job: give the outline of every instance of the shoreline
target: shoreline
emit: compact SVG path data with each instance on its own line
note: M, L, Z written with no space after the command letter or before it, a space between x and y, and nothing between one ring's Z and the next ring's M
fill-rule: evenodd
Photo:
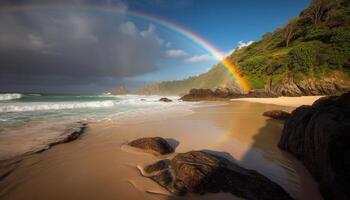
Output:
M280 185L295 198L302 199L321 199L316 186L311 177L301 163L276 147L282 127L282 123L266 118L261 115L263 111L279 108L291 112L291 107L235 101L222 103L215 102L211 103L201 102L201 106L189 108L192 112L187 115L179 115L167 113L167 117L161 116L156 119L140 121L133 123L118 123L108 122L89 124L86 131L79 140L57 146L40 154L35 154L28 157L7 177L0 184L0 199L21 199L25 198L44 199L115 199L116 196L127 199L240 199L228 193L208 194L203 196L191 195L184 197L174 196L151 180L141 176L137 168L141 163L156 161L159 157L147 154L126 151L121 147L127 142L140 137L157 136L172 139L178 142L176 153L185 152L192 150L212 150L220 154L231 155L240 166L250 169L254 169L258 171Z

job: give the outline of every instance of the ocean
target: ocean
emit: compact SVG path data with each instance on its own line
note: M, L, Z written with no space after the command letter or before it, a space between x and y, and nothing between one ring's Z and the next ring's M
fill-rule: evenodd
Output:
M166 96L174 101L170 103L159 102L160 96L124 95L112 95L78 96L49 95L39 94L24 94L12 93L10 94L0 94L0 160L39 149L58 138L64 131L75 123L80 122L95 123L99 122L124 123L139 123L152 117L163 119L170 115L166 113L173 111L183 111L182 115L190 112L189 107L194 105L194 103L182 102L175 96Z

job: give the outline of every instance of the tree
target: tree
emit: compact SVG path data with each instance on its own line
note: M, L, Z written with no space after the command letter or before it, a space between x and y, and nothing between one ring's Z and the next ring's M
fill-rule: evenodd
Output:
M286 47L288 47L291 40L294 38L296 31L298 18L295 18L288 22L288 24L284 27L283 32L283 36Z
M305 16L310 19L314 25L318 25L321 21L323 16L334 6L339 2L335 1L325 0L312 0L310 7L304 12Z

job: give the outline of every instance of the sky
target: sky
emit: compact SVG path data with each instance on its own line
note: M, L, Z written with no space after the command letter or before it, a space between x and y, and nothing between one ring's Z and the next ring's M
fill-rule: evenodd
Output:
M139 87L144 84L166 80L176 80L204 73L220 61L200 43L194 41L170 27L144 16L149 15L154 19L159 19L173 23L197 35L217 49L222 55L227 55L235 49L249 44L260 39L264 33L273 31L277 28L282 26L290 19L296 16L309 4L309 0L180 0L53 0L49 1L39 0L2 0L0 6L0 92L62 93L98 93L122 86L126 86L132 89Z

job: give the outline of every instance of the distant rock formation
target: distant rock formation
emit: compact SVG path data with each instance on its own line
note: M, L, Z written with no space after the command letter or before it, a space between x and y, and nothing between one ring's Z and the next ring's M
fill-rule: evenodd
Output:
M168 98L162 97L164 98L160 98L159 101L164 102L172 102L172 100Z
M145 166L141 171L143 175L150 178L171 192L178 195L183 195L187 193L194 193L199 194L225 192L229 192L240 197L248 199L271 200L289 200L293 198L278 185L254 170L245 169L225 158L202 151L191 151L186 153L180 153L170 160L168 159L158 161L153 164Z
M293 111L290 118L286 120L282 135L278 145L282 149L291 153L296 157L301 160L312 175L319 184L319 188L321 193L326 200L346 200L350 199L350 112L350 91L340 96L335 96L325 97L318 100L311 106L301 106Z
M269 117L273 119L280 120L286 120L290 118L291 116L291 114L287 112L280 110L270 110L272 111L267 111L263 113L263 116Z
M127 87L123 86L120 87L116 89L111 91L111 94L114 95L118 95L129 94L130 92Z
M159 137L150 137L148 138L142 138L131 141L128 145L141 149L145 150L144 151L162 155L169 154L174 152L174 148L163 138Z

